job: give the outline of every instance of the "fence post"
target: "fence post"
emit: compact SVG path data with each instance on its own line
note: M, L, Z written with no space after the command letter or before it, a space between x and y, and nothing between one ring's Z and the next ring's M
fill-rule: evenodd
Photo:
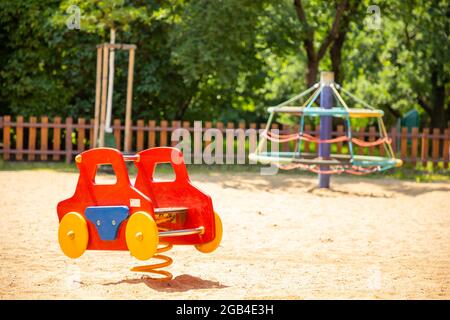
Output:
M48 144L48 116L47 118L46 116L41 118L41 127L40 144L40 148L41 152L40 159L43 160L47 160Z
M16 119L16 149L17 151L16 156L16 160L22 160L23 158L23 116L17 116Z
M185 129L189 131L190 127L190 121L183 121L182 125L184 129Z
M212 122L208 122L210 121L206 122L205 123L205 130L211 129L212 127ZM212 139L206 139L208 140L204 140L204 144L205 148L210 145L212 141L210 140Z
M226 138L226 164L233 164L234 162L234 123L230 122L227 123Z
M317 124L315 128L315 135L316 137L320 137L320 124ZM314 143L315 150L315 154L318 155L319 148L319 144Z
M450 129L445 129L444 132L443 152L443 161L444 169L448 169L448 166L450 154L449 143Z
M144 120L137 120L137 142L136 151L140 151L144 149L144 130L143 132L144 124Z
M172 124L171 139L170 137L171 142L172 143L170 143L172 147L175 147L177 145L177 141L172 141L172 135L177 129L181 127L181 121L174 120L173 122L172 120Z
M379 155L382 157L384 157L385 153L385 144L383 143L384 144L380 144L379 149Z
M436 168L438 164L439 160L439 140L440 130L439 128L435 128L433 129L432 148L432 156L433 168Z
M192 139L190 129L190 122L188 121L183 121L182 124L183 129L187 131L189 133L186 138L186 142L183 137L183 155L186 164L191 164L192 162Z
M11 118L9 115L5 115L3 119L3 159L5 160L9 160L10 156L10 127Z
M337 128L337 137L343 136L344 134L344 126L342 125L338 125ZM342 154L342 150L343 144L342 142L338 142L337 145L337 154Z
M393 151L395 156L397 153L397 131L395 127L392 127L390 131L391 145Z
M72 135L73 127L72 125L73 121L71 117L67 117L65 122L66 126L65 143L65 160L67 164L71 163L72 159L72 148L73 150L72 141Z
M222 134L222 136L224 132L223 129L224 131L224 126L223 122L217 122L216 127Z
M3 116L0 115L0 129L3 129L3 121L4 123L3 119ZM3 147L3 140L0 140L0 147Z
M53 130L53 151L58 152L60 151L61 141L61 129L59 126L61 123L61 118L59 117L55 117L53 122L55 126ZM53 160L60 160L60 154L58 153L54 153L53 156Z
M155 132L156 122L155 120L149 120L148 125L149 125L148 140L148 144L149 148L155 147L155 143L156 139L155 136L156 136Z
M407 139L408 129L407 127L403 127L402 129L401 127L401 154L400 158L404 161L408 160L407 159Z
M167 146L167 129L168 123L166 120L162 120L160 123L160 129L161 127L160 136L160 146Z
M78 121L77 136L77 151L80 152L84 151L85 147L84 149L85 130L84 126L85 124L85 119L83 118L79 118Z
M246 157L245 146L246 136L245 132L246 126L245 120L238 123L239 129L237 133L237 164L245 164L246 162Z
M224 145L224 139L222 129L223 131L223 124L222 122L218 122L217 124L216 122L215 137L215 151L214 158L215 164L224 164L224 149L223 151Z
M368 141L370 142L374 142L376 138L376 131L374 126L370 126L369 129L369 136ZM369 155L372 156L374 155L375 146L370 146L368 152Z
M205 133L203 136L204 147L203 152L203 156L205 163L209 164L212 160L212 155L210 154L205 154L205 151L208 146L212 143L211 136L209 136ZM212 122L208 122L205 122L205 131L209 129L213 128L212 127ZM215 152L217 152L217 148L216 147ZM215 141L216 143L218 142L216 141Z
M133 149L133 121L131 118L131 116L130 115L128 119L125 119L124 138L124 152L128 153L132 151Z
M113 131L114 139L116 146L119 150L124 150L122 149L121 140L121 120L119 119L114 119L113 124Z
M428 151L428 140L429 130L428 128L424 128L422 133L422 137L421 154L422 165L426 167L427 163Z
M202 164L202 155L203 151L202 147L203 143L202 138L202 121L194 121L194 164Z
M382 157L384 157L386 151L387 145L385 145L389 142L386 142L379 145L379 155ZM377 137L381 138L383 137L383 133L381 131L377 133ZM386 137L384 138L388 138L390 137Z
M267 146L267 139L262 138L261 134L265 131L266 125L266 123L260 123L259 126L258 134L259 148L260 151L265 150Z
M277 141L272 141L271 140L270 145L271 150L275 150L279 151L280 150L279 145L281 144ZM279 130L279 126L278 123L273 122L270 129L268 130ZM271 146L276 145L276 148L274 148Z
M290 141L286 141L288 142L282 143L282 151L284 152L288 152L290 149ZM289 134L291 133L290 126L283 124L282 126L283 134Z
M95 133L95 118L91 118L89 121L89 149L94 148L96 136L94 133ZM98 128L97 126L97 130L98 132Z
M256 123L252 123L250 124L249 137L249 154L255 152L257 147L257 125ZM254 164L258 163L256 162L258 161L249 161L249 163Z
M28 160L35 160L36 137L36 126L37 118L32 116L29 119L30 124L29 131L28 151L29 150Z
M411 161L414 167L416 166L417 161L417 157L418 139L418 129L417 127L413 127L411 133L412 137L411 150Z
M303 141L303 143L302 143L304 146L304 151L305 153L309 153L310 151L310 142L308 141ZM308 124L307 123L304 127L304 133L311 134L311 126Z
M296 152L297 152L298 149L299 139L296 139L294 142L294 147L293 151ZM294 127L294 129L293 129L295 133L299 133L299 124L295 124Z

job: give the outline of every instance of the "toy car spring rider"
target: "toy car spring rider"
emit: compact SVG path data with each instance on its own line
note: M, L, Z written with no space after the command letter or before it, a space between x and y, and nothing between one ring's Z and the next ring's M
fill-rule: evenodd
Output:
M152 279L165 280L172 280L172 274L164 270L156 270L168 266L172 263L172 259L160 253L170 250L173 245L194 245L198 251L209 254L219 246L222 236L222 224L220 218L213 210L211 198L192 185L189 179L182 153L177 148L159 147L145 150L133 155L124 155L116 149L106 148L91 149L76 156L75 160L80 173L75 192L72 197L58 203L57 212L60 223L58 234L59 244L64 254L71 258L78 258L87 250L128 250L132 256L140 260L147 260L153 257L162 260L162 263L131 268L132 271L154 273L163 276ZM116 176L116 182L112 184L99 184L95 182L98 165L111 164ZM176 177L173 181L158 181L153 178L155 168L158 163L171 163ZM133 161L138 170L134 186L130 181L125 161Z

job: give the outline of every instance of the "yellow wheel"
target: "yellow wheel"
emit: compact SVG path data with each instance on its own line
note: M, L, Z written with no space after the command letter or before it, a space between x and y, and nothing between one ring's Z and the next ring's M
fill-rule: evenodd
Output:
M126 242L131 255L140 260L149 260L156 252L159 242L157 225L153 218L148 213L140 211L132 214L128 221L126 228Z
M223 229L222 228L222 224L221 220L219 216L216 212L214 212L215 230L215 238L211 241L207 243L199 244L195 246L197 250L203 253L208 253L212 252L217 249L221 242L222 238Z
M89 236L87 225L86 221L82 215L76 212L71 212L64 215L59 225L58 236L59 243L62 250L65 255L71 258L77 258L81 256L85 251L87 247Z

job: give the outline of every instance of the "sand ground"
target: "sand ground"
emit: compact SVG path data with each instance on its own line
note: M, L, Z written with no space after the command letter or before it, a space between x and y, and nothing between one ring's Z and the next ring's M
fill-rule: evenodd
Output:
M40 170L36 171L0 171L0 299L7 299L284 299L338 298L413 299L450 299L450 183L418 183L393 180L333 178L334 191L323 192L312 188L317 184L314 178L291 175L262 176L252 173L226 173L195 174L191 177L194 183L212 196L215 209L222 217L224 228L223 242L216 252L205 256L191 247L177 247L168 253L175 261L169 269L175 277L169 282L156 282L141 274L129 271L129 267L140 264L126 252L108 252L88 251L78 260L67 259L60 250L57 239L58 222L55 209L57 202L72 195L78 174Z

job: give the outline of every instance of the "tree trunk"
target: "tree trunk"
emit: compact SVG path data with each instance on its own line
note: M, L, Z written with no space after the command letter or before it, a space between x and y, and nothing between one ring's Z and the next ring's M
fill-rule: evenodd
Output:
M317 82L317 78L318 72L319 63L317 60L313 59L312 60L308 59L307 66L308 70L307 71L306 77L307 87L311 87L312 86Z
M341 84L342 79L341 74L342 49L342 48L344 44L346 35L346 31L342 32L340 32L338 36L333 43L333 44L330 49L330 55L332 66L332 71L334 72L335 82Z
M338 3L336 1L336 11L334 19L328 34L322 42L318 50L315 49L314 44L314 30L308 23L302 4L302 0L294 0L293 4L298 18L305 32L303 41L303 45L307 55L307 71L306 78L307 86L310 87L316 83L318 74L319 62L320 62L338 34L340 29L340 22L348 7L348 0L343 0Z
M192 95L189 99L185 100L178 111L175 116L175 120L183 120L183 118L190 105L192 100Z
M332 65L332 70L335 76L335 82L341 84L344 79L344 75L341 71L342 51L346 38L347 32L349 32L349 28L351 21L355 21L361 18L361 10L360 12L361 1L357 0L349 1L347 10L344 15L342 19L339 31L330 48L330 57Z
M185 114L189 108L189 107L194 99L194 95L191 95L191 96L184 100L175 116L175 120L183 120ZM192 84L192 91L194 92L198 91L198 89L199 85L203 78L203 76L201 76L196 82Z
M432 106L430 117L430 122L431 128L438 128L442 130L446 128L448 115L446 115L445 108L445 86L441 83L439 83L438 78L438 71L434 70L431 75L431 83L432 87L431 98Z

